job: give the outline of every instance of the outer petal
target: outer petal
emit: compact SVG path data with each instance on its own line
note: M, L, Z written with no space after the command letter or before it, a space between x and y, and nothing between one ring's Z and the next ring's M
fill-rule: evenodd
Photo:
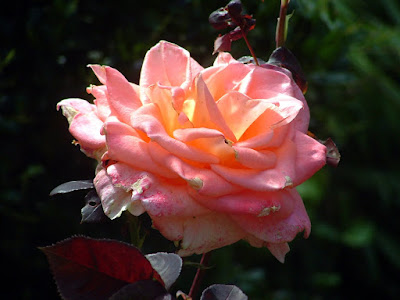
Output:
M67 99L58 103L57 108L61 108L64 116L67 118L70 124L69 129L71 133L78 141L82 148L88 156L97 157L96 153L105 147L105 138L100 134L103 123L98 117L95 111L95 106L84 100L78 99Z
M294 184L295 186L303 182L308 179L326 164L326 147L314 139L309 136L298 131L295 136L295 143L297 147L296 164L296 176L294 179Z
M176 184L168 184L160 181L159 184L145 192L141 197L141 201L143 206L150 215L158 217L173 216L182 216L186 217L201 216L210 212L210 211L196 202L190 195L188 189L189 188L186 184L182 185Z
M281 218L285 218L291 214L293 210L293 201L286 191L268 192L257 192L249 190L245 190L238 193L225 195L212 199L206 198L197 200L212 210L230 215L248 215L260 217L264 217L270 215L277 215Z
M113 186L111 178L107 174L105 169L101 169L97 174L94 180L94 184L97 192L101 200L104 212L110 219L114 219L120 216L127 208L131 202L131 192L127 192L124 188Z
M97 114L100 120L104 121L110 116L111 112L108 102L107 89L105 85L101 86L97 86L91 85L91 86L87 88L87 92L92 95L96 98L94 101L95 104L97 109Z
M243 93L254 99L267 99L275 96L278 94L283 94L299 100L303 103L303 108L296 120L296 128L303 132L307 131L309 123L309 111L307 103L301 91L286 70L281 72L276 70L276 68L255 67L238 86L238 91Z
M249 234L255 236L255 237L268 243L278 244L292 241L299 232L305 230L305 238L309 235L311 228L310 220L307 214L300 196L295 189L289 189L281 192L286 194L286 201L293 206L292 212L289 216L282 218L278 211L277 213L259 217L250 215L231 215L231 218L244 230Z
M142 68L140 80L140 87L148 87L158 83L165 86L180 86L187 88L192 79L203 69L197 62L190 57L190 53L186 50L172 43L162 41L148 51L145 57Z
M174 241L181 241L181 250L177 253L182 256L188 256L195 253L199 254L208 252L215 249L234 243L243 238L245 233L233 222L227 216L222 214L213 213L199 217L164 217L159 218L151 215L153 222L153 226L159 230L167 239Z
M217 101L223 96L227 93L231 91L237 90L239 84L248 74L254 67L250 65L246 65L235 61L230 61L229 64L217 64L217 66L205 69L202 73L202 77L215 101Z
M106 81L108 96L108 102L111 108L113 114L115 114L118 118L118 119L127 124L129 124L132 113L142 106L140 99L139 92L139 87L134 85L130 84L124 76L120 72L115 69L109 67L105 67Z
M284 242L285 243L269 243L259 239L251 235L248 236L244 238L254 247L260 248L263 247L267 247L268 249L271 253L279 262L284 263L286 254L290 251L290 247L289 247L288 243Z

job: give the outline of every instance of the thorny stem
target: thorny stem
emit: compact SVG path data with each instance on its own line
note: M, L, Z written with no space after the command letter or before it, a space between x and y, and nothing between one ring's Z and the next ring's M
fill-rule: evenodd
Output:
M207 267L211 256L211 252L208 252L203 254L201 259L200 261L200 265L202 265L198 268L194 279L188 295L190 298L194 299L195 294L196 295L199 288L202 280L204 276L206 269L202 267Z
M287 9L288 5L290 1L291 0L281 0L281 4L279 17L277 26L276 35L276 48L278 48L284 46L285 40L285 28Z

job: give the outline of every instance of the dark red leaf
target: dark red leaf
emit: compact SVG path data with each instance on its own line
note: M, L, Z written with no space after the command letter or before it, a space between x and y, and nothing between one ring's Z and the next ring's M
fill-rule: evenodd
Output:
M217 10L210 14L209 19L210 24L216 29L219 30L224 29L230 27L236 27L228 33L217 38L214 44L214 50L213 55L217 52L224 51L230 51L232 42L241 38L245 35L251 30L255 28L256 20L249 15L242 15L242 3L238 0L232 0L224 7Z
M209 17L209 23L217 30L221 30L226 28L232 25L231 23L231 19L228 13L228 12L225 8L221 8L211 13Z
M71 192L79 190L91 189L94 188L93 180L81 180L77 181L70 181L62 184L53 189L50 193L50 197L51 196L58 194L62 194Z
M238 287L233 285L228 285L216 284L211 286L204 290L200 299L201 300L247 300L248 298Z
M81 218L81 223L97 223L104 222L110 220L104 213L102 206L101 201L96 191L92 189L85 197L85 205L81 210L82 220Z
M150 263L138 249L128 244L117 241L104 239L100 240L80 236L76 236L65 240L54 245L40 248L46 255L56 282L60 293L63 298L72 300L79 299L96 300L107 299L114 294L125 285L142 280L157 280L164 285L160 276L153 268Z
M288 69L292 74L294 80L301 90L305 94L307 90L307 82L304 74L301 67L300 63L290 50L284 47L280 47L275 49L271 55L267 63L273 65L284 68Z
M229 52L231 49L231 42L239 39L243 37L242 31L241 31L240 27L236 27L235 29L228 33L222 36L220 36L215 40L214 45L214 50L213 54L224 51Z

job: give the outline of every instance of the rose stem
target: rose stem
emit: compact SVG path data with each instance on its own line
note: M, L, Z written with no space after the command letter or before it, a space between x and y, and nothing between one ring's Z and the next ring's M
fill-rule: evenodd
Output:
M254 61L258 67L259 65L259 63L253 49L250 44L244 31L241 26L240 26L242 33L244 39L248 48L249 49L251 54L254 59Z
M201 259L200 262L200 266L197 270L196 274L189 292L189 295L187 295L193 299L194 296L197 292L200 286L202 280L204 276L204 274L206 270L204 267L207 267L211 256L211 252L208 252L203 254Z
M277 26L276 35L276 48L278 48L284 46L285 40L285 27L287 10L288 4L291 0L281 0L280 12Z

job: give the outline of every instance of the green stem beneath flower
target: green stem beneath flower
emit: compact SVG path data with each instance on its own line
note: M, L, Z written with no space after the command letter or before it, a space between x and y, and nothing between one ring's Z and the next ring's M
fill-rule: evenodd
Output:
M126 215L128 228L130 237L131 243L132 244L139 249L141 249L143 245L145 238L145 234L141 235L141 223L138 217L131 214L127 212L125 215Z
M208 252L203 254L199 264L203 267L198 268L194 279L188 295L190 298L194 299L194 297L197 293L199 288L200 288L201 282L204 276L204 274L206 270L211 256L211 252Z
M276 36L276 48L278 48L284 46L285 42L285 38L286 32L285 34L286 27L286 22L287 8L290 1L291 0L281 0L280 12L277 25Z

